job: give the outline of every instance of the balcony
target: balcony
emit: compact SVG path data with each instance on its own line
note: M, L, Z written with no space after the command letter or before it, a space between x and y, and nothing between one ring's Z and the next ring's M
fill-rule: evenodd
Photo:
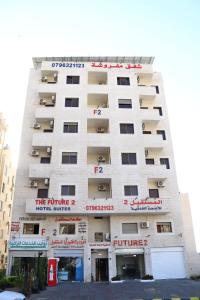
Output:
M101 217L97 217L93 216L95 217L89 217L88 224L88 237L89 243L95 243L110 242L110 217L104 217L106 216Z
M54 119L52 118L46 117L42 118L44 117L37 117L37 119L36 117L33 125L33 129L39 132L43 132L42 131L45 133L52 133L54 128Z
M107 165L111 163L110 152L110 148L108 147L88 147L87 150L87 164L94 165Z
M88 119L87 122L87 133L90 134L94 134L99 136L103 135L104 137L108 132L109 134L109 120L107 119Z
M44 83L49 84L53 84L57 83L58 73L57 71L49 71L45 70L41 72L41 82Z
M107 83L107 73L105 72L99 72L89 71L88 74L88 84L91 85L106 85Z
M89 178L88 181L88 196L89 202L91 201L94 205L94 202L92 201L99 200L102 205L104 204L107 204L108 200L111 200L112 196L111 183L111 179L107 178Z
M54 93L39 93L39 99L40 97L39 104L46 107L51 107L55 106L56 100L56 94Z

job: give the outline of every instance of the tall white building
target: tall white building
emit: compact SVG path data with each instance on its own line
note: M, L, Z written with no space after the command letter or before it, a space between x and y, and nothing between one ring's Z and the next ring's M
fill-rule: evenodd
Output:
M189 275L185 253L180 202L162 79L161 74L153 70L154 57L60 57L44 58L33 58L34 66L30 73L24 117L19 165L16 180L16 188L14 201L12 234L9 246L9 272L17 258L30 257L30 259L40 255L59 258L58 271L64 272L65 280L104 281L118 275L123 279L140 278L146 274L151 274L156 278L183 278Z

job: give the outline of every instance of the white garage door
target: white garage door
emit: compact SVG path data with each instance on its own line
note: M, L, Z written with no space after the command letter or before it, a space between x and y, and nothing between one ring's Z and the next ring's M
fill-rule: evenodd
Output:
M152 248L151 251L152 269L152 273L155 279L161 279L180 278L185 278L186 274L184 262L184 255L183 248L181 247L172 247L168 248Z

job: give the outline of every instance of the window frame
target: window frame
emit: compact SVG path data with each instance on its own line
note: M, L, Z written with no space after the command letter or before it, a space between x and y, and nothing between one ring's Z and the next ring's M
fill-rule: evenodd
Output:
M23 223L23 234L26 235L39 235L40 233L40 223ZM33 228L33 232L29 233L31 232L27 233L25 233L25 225L27 225L31 226L32 224ZM37 233L33 233L36 231L39 231ZM35 228L33 227L38 226Z
M152 189L148 189L149 193L149 198L159 198L159 189L158 188L154 188ZM154 191L154 192L157 191L157 195L155 196L151 196L150 193Z
M138 196L138 185L124 185L124 196ZM130 192L129 194L126 194L126 188L130 188L129 192ZM131 192L131 188L133 188L133 191L135 188L136 193L131 193Z
M125 109L132 109L133 108L132 105L132 99L118 99L118 108L122 109L120 108ZM122 102L125 101L123 102L128 101L126 102L130 101L130 103L123 103L125 104L119 102L122 101ZM123 106L120 106L121 105Z
M130 77L126 76L117 76L117 85L124 86L130 86Z
M78 122L63 122L63 133L73 133L71 134L75 133L78 133ZM70 131L69 129L70 127L74 128L71 126L75 126L73 127L77 130L75 131ZM66 130L67 128L68 125L68 131Z
M74 223L60 223L59 226L59 235L71 235L69 236L73 235L76 235L76 224ZM74 233L61 233L61 226L71 226L69 225L73 225L74 229Z
M134 127L134 123L121 123L119 124L120 126L120 134L134 134L135 132Z
M37 191L37 198L39 199L48 198L49 189L47 188L38 188ZM43 190L44 194L46 190L46 194L43 195L45 196L39 196L40 191L42 193Z
M160 235L161 234L174 234L173 226L173 222L171 221L156 221L155 224L156 229L156 233ZM158 225L161 226L166 226L168 223L170 226L171 231L160 231L159 233L158 229Z
M69 196L75 196L76 194L76 186L74 185L65 185L67 184L63 185L65 184L61 185L61 191L60 189L61 195L62 197ZM67 194L64 194L63 188L67 188L68 192ZM73 189L73 193L71 193L70 192L70 188L71 190L71 192L72 192L72 187Z
M138 235L139 233L139 227L137 222L122 222L121 225L121 234L124 235ZM136 225L136 229L138 231L133 233L128 232L128 233L123 232L123 225L129 225L127 224L132 224Z
M124 165L137 165L137 153L129 153L124 152L122 153L121 154L121 164ZM135 155L133 157L134 163L123 163L123 155L129 155L127 157L127 161L130 162L131 158L129 157L131 154Z
M80 84L80 76L78 75L67 75L66 78L66 84ZM72 82L69 82L70 81Z
M69 107L74 107L72 108L76 107L75 108L79 107L79 98L75 97L65 97L65 100L64 107L68 108ZM69 101L71 100L70 104L72 104L70 105L66 105L66 102ZM73 101L77 102L76 101L78 102L76 104L78 105L72 105L73 104Z
M61 155L61 164L64 165L77 165L78 161L78 153L76 152L62 152ZM65 163L64 160L65 159L68 158L68 161L67 159Z

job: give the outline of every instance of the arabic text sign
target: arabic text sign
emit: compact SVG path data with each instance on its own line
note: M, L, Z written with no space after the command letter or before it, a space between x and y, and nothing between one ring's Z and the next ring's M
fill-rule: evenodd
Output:
M138 64L124 64L126 65L117 63L116 64L104 63L93 63L92 62L91 67L99 68L108 69L117 69L115 68L120 69L122 68L127 69L142 69L142 65Z
M43 239L28 239L16 238L14 239L9 241L8 246L10 250L48 250L48 244L47 240Z
M50 244L52 248L83 248L86 243L86 240L74 240L55 239L51 240Z
M124 200L123 203L125 206L129 206L132 212L133 211L162 211L163 209L163 205L162 200L152 198L154 199L144 200L139 200L135 199L133 200Z

